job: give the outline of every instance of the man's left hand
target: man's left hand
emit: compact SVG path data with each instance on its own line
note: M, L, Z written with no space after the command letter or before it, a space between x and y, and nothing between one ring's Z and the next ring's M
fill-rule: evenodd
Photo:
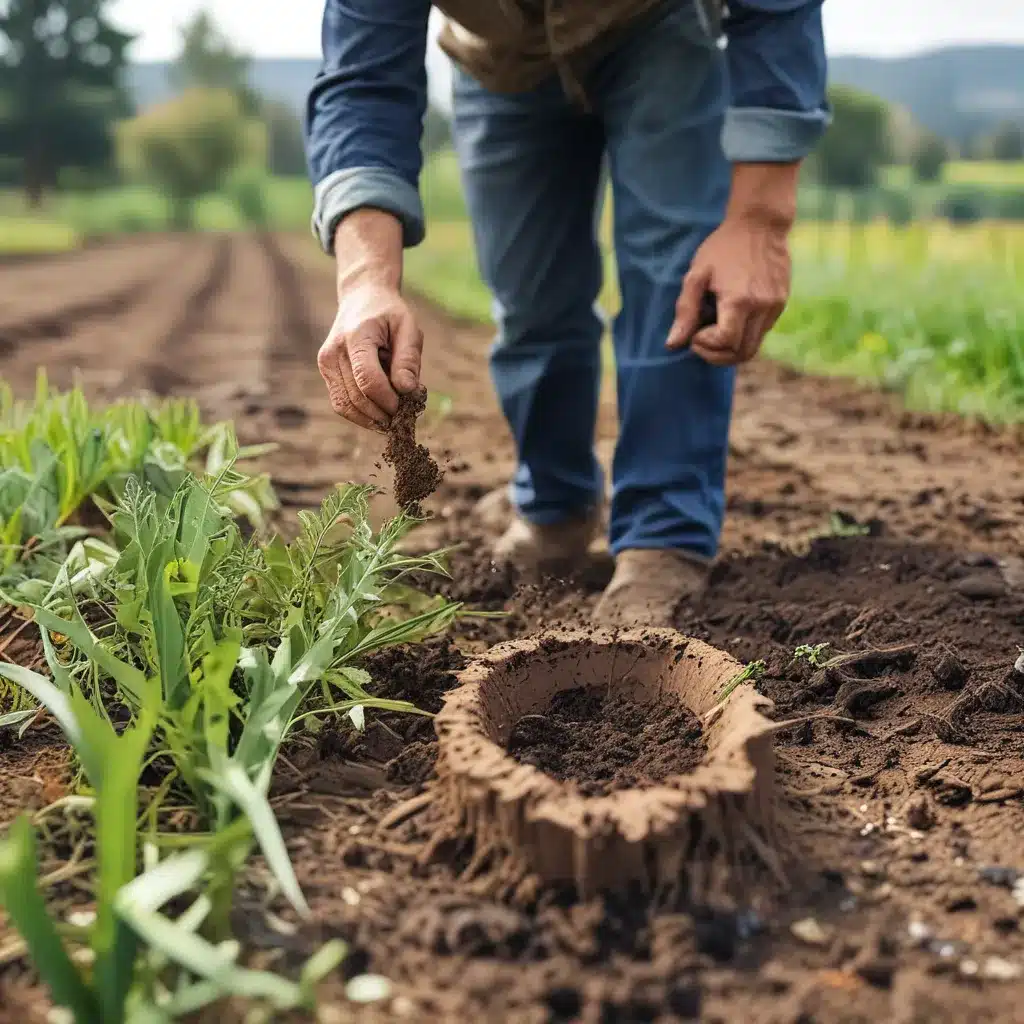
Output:
M729 216L701 245L684 280L673 323L667 342L668 349L680 349L689 344L693 351L712 365L727 366L748 361L756 355L766 335L784 310L790 292L791 264L788 242L789 226L774 218L748 214ZM708 291L717 298L717 324L698 329L701 300Z

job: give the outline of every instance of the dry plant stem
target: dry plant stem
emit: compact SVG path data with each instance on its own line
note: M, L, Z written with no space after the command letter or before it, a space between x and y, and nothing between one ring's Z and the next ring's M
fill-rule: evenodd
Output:
M931 727L936 736L945 742L960 744L969 742L965 728L972 715L981 710L1003 711L1020 710L1024 705L1024 695L1018 687L1022 677L1012 670L1002 682L991 681L967 688L938 715L922 714L922 720Z
M795 695L792 704L796 705L832 694L834 706L850 715L892 695L894 687L885 681L871 678L888 669L908 668L916 658L917 644L905 643L887 647L873 648L841 654L829 659L814 675L807 687Z

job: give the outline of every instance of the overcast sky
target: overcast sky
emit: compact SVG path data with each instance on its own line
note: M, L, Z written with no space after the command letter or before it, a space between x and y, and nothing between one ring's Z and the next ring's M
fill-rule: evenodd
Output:
M1020 0L986 0L969 4L959 0L828 0L824 5L827 43L832 54L899 55L950 43L983 42L1024 42L1024 2ZM257 56L316 56L319 46L319 24L324 0L178 0L172 3L158 3L153 0L116 0L111 9L119 25L139 35L131 55L137 60L160 60L171 56L176 49L177 27L197 9L207 7L238 46Z

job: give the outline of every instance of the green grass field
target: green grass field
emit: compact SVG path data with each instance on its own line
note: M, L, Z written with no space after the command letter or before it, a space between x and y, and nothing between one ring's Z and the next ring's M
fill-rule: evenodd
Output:
M955 228L942 222L919 223L900 228L876 221L868 224L800 224L794 236L794 294L784 317L767 342L767 351L774 357L811 372L854 376L903 393L909 405L926 410L946 410L996 421L1024 419L1024 224L983 223ZM426 243L409 254L406 273L411 286L459 315L485 322L489 316L489 299L475 269L471 233L461 201L457 171L451 156L443 155L426 170L424 192L430 226ZM613 261L609 252L602 304L612 313L618 305ZM1002 171L1006 165L980 165Z
M143 186L126 186L94 192L60 193L48 197L40 211L27 211L20 193L0 191L0 254L13 255L60 251L75 247L85 238L116 233L131 233L166 230L170 225L172 210L167 198L154 189ZM266 220L269 225L281 230L307 229L312 205L311 187L304 178L267 178L265 185ZM201 198L194 206L192 227L199 231L240 230L246 225L237 207L228 194L215 194Z

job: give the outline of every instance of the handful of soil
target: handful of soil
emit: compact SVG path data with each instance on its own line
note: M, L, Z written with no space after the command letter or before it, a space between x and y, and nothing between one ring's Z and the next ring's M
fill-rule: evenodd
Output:
M698 766L707 750L698 718L684 706L671 700L643 704L621 696L579 687L559 692L545 713L524 716L514 726L507 745L508 752L520 763L530 764L558 780L575 782L584 796L604 796L617 790L650 788L670 776L689 773Z
M400 396L398 411L392 419L388 432L387 444L383 454L384 461L395 470L394 495L397 504L409 515L415 518L424 518L424 513L420 502L434 492L440 483L443 475L437 463L426 448L416 442L416 421L425 409L427 401L427 390L421 387L417 391Z

